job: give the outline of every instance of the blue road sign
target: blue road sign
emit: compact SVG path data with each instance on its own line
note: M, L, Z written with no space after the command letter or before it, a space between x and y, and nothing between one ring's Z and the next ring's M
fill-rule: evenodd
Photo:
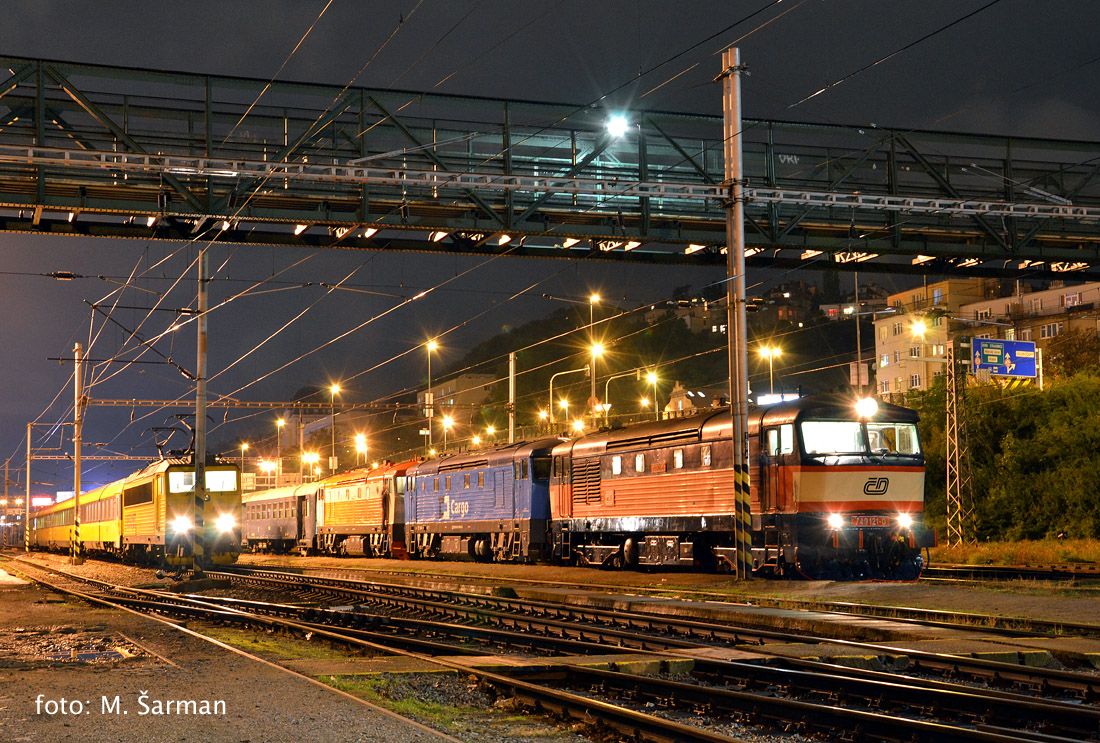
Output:
M988 370L992 375L1022 378L1033 378L1037 376L1036 355L1035 342L978 338L974 338L972 342L973 362L973 371Z

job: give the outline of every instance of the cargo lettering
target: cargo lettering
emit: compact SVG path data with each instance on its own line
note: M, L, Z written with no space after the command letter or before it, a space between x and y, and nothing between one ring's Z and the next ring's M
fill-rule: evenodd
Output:
M441 498L441 519L448 519L455 516L459 518L467 516L469 512L469 503L466 501L454 500L448 495Z

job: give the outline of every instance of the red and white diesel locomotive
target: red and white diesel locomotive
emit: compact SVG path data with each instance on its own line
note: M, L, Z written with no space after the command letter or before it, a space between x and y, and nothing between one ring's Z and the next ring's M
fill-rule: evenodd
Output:
M754 568L759 572L827 578L916 578L922 567L921 548L934 544L935 534L920 523L923 508L924 462L917 431L917 412L899 406L863 401L862 417L849 396L808 397L749 410L749 444ZM604 566L683 565L720 570L734 565L731 415L728 409L616 429L562 442L554 450L550 491L554 556Z

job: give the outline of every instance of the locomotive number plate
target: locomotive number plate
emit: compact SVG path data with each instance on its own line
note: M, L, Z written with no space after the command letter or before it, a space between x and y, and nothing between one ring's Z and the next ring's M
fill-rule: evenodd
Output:
M891 518L886 516L853 516L850 521L851 525L857 527L888 527L893 523Z

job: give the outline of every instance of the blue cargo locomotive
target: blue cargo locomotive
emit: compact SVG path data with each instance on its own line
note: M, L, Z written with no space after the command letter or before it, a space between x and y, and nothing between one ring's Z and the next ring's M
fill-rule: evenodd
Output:
M463 556L482 561L532 561L546 556L549 519L549 487L551 452L561 439L550 438L498 447L490 450L453 455L423 462L408 471L409 480L405 492L406 536L410 555L416 557Z

